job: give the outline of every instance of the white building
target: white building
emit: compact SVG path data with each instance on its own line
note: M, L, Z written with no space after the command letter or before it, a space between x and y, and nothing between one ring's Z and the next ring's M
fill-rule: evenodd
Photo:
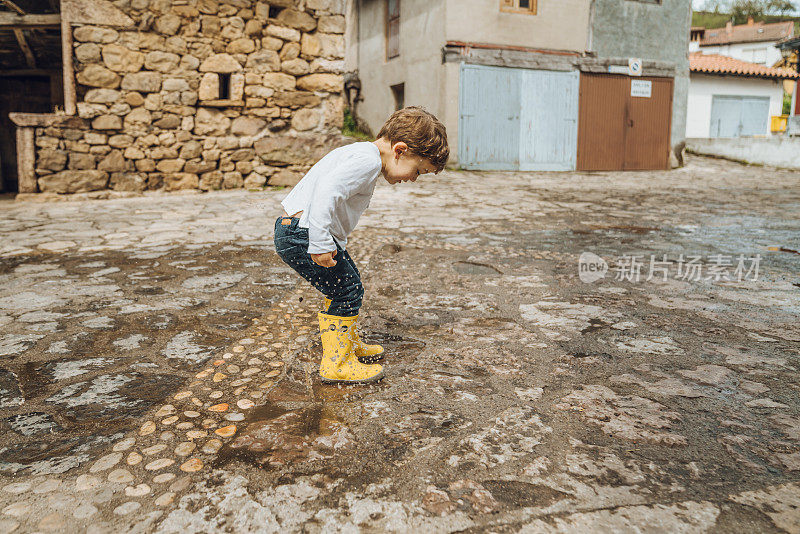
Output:
M780 115L783 101L783 79L797 80L798 75L786 69L775 68L718 55L694 53L690 55L690 80L687 113L687 138L763 136L770 135L770 117Z
M754 22L751 17L746 25L733 25L729 22L725 28L705 29L694 33L700 40L693 40L692 51L698 51L704 54L714 54L730 57L752 63L768 66L773 66L782 59L777 43L793 36L794 23L790 21L773 23Z

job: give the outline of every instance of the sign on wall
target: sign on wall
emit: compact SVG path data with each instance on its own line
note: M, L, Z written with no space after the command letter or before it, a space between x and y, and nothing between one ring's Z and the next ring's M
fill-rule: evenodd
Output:
M628 66L628 74L631 76L641 76L643 68L642 60L639 58L630 58Z
M652 82L647 80L631 80L631 96L634 97L650 98L652 93Z

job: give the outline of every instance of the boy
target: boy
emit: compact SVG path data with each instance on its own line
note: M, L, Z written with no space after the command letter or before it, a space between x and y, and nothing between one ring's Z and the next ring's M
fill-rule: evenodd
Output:
M325 311L318 313L323 350L319 373L324 383L363 384L377 382L384 377L382 366L374 363L382 358L383 350L379 345L367 345L360 340L355 326L364 291L358 270L346 250L347 237L370 202L378 176L382 175L390 184L416 180L421 174L437 173L443 169L449 154L445 127L431 114L418 107L408 107L397 111L389 118L374 142L359 142L335 149L317 162L282 202L285 212L275 223L275 245L277 253L284 261L326 296Z

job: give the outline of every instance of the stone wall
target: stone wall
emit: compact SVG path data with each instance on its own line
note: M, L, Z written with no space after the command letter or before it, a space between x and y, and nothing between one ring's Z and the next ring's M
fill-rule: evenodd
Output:
M76 193L106 189L125 191L198 189L207 190L294 184L323 153L342 142L339 133L343 114L342 81L344 16L344 0L273 0L269 3L252 0L118 0L112 5L133 23L125 27L79 24L72 31L79 120L64 126L38 127L35 132L36 172L40 192Z

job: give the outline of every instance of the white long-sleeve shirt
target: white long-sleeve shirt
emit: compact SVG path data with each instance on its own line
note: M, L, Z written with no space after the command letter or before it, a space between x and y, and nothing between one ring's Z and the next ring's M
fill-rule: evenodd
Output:
M281 203L287 214L292 215L303 210L298 226L309 229L309 241L308 254L319 254L335 250L337 242L342 249L346 248L347 238L356 225L361 215L369 205L382 165L379 149L372 142L358 142L338 148L330 152L314 165Z

